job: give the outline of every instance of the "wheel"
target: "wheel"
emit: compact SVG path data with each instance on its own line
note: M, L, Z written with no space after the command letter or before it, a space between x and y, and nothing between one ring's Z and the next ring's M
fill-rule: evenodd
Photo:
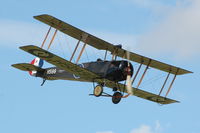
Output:
M112 97L112 102L115 104L117 104L121 101L122 95L120 92L115 92Z
M97 85L94 89L94 91L93 92L96 97L98 97L102 95L103 91L103 87L101 85Z

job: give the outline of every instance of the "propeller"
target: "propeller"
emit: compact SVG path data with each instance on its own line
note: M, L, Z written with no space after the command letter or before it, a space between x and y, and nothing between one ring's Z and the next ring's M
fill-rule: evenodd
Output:
M129 95L133 95L132 89L132 85L131 74L130 62L128 60L127 70L127 74L126 83L127 83L126 87L128 94ZM131 53L127 52L127 60L131 59L130 58L130 54Z

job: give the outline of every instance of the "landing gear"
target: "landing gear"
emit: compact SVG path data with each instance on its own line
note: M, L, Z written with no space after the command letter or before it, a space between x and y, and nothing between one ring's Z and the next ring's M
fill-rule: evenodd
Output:
M43 81L41 85L42 86L43 86L46 80L47 79L43 79Z
M94 96L98 97L102 95L103 91L103 87L101 85L97 85L94 89L93 93L94 95Z
M120 90L116 87L113 88L114 93L115 94L111 95L103 91L103 87L104 85L103 84L99 84L95 86L93 83L94 87L93 94L89 94L89 95L99 97L101 96L106 97L111 97L112 98L112 102L115 104L118 104L121 100L123 97L123 93L122 93L117 90Z
M115 92L112 97L112 102L115 104L117 104L121 101L122 95L123 97L122 93L118 92Z

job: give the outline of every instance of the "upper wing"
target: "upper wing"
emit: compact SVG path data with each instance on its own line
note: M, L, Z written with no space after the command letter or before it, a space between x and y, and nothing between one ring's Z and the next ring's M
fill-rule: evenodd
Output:
M58 19L52 16L48 15L41 15L37 16L34 16L34 18L55 28L68 35L78 40L80 40L87 43L88 44L98 49L103 50L111 50L113 49L113 45L103 40L92 35L77 28ZM87 37L87 39L85 38L83 37Z
M126 55L126 51L130 53L130 60L135 61L133 62L141 63L145 65L149 65L151 67L158 69L162 71L169 72L172 74L181 75L181 74L192 73L192 72L178 67L163 63L141 55L127 51L124 49L117 47L114 45L101 39L94 36L77 28L58 19L52 16L48 15L41 15L37 16L34 16L34 18L49 25L74 38L82 41L98 49L102 50L106 50L111 52L120 57L125 58L127 59Z
M99 78L100 77L96 74L92 72L87 70L88 69L81 68L81 67L66 60L47 51L36 46L30 45L26 46L23 46L19 48L25 51L42 59L52 64L69 72L71 72L71 73L81 77L82 79L83 77L86 81L88 79L90 82L92 78L93 79Z
M150 101L162 104L169 104L178 102L180 102L172 99L171 99L161 96L145 91L141 90L137 88L132 88L133 93L132 94L138 97L148 100L150 100ZM118 87L121 88L117 90L124 92L123 91L127 93L127 90L125 85L119 83L117 84L111 81L106 81L108 82L104 85L110 88Z

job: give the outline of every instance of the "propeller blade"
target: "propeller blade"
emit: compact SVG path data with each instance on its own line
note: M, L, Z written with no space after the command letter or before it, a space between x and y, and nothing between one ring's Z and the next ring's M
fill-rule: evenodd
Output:
M131 75L130 62L128 61L127 74L126 82L127 82L126 88L129 95L133 95L132 90L132 86ZM127 58L129 61L130 57L130 53L128 52L127 52Z

